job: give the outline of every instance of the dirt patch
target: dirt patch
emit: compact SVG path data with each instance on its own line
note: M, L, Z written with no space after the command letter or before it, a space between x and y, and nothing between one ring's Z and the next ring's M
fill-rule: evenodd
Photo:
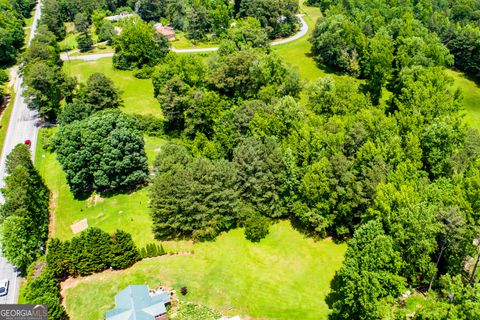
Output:
M8 85L9 88L13 87L15 83L17 78L18 66L17 66L10 68L10 79Z
M46 266L46 261L42 261L44 260L37 262L38 263L34 266L33 267L32 280L36 278L41 275L41 274L43 270Z
M72 230L73 233L76 234L82 231L87 229L88 227L88 223L86 218L84 219L79 221L75 223L70 226Z

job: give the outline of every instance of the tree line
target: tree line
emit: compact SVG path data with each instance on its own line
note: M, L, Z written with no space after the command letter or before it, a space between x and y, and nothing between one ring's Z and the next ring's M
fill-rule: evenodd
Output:
M258 20L266 31L270 39L291 35L298 27L298 22L294 14L298 11L298 3L293 0L274 1L270 0L252 1L248 0L231 2L227 1L197 0L143 0L139 1L125 0L104 1L48 0L43 2L46 15L45 22L59 39L63 39L66 34L63 22L68 21L75 22L76 30L80 32L79 45L85 49L92 45L90 34L86 32L89 25L93 24L98 35L104 40L109 40L114 34L111 22L102 21L105 16L125 12L135 12L144 22L160 22L171 25L177 30L183 31L189 39L198 40L205 40L209 34L218 38L224 36L231 26L234 19L241 19L247 17L252 17Z
M2 225L2 230L0 240L2 248L2 255L11 263L25 273L28 266L44 253L48 236L49 206L49 200L50 192L32 162L29 146L23 144L18 144L7 157L6 164L6 171L5 186L2 191L5 201L0 208L0 217Z
M25 19L31 16L31 11L35 5L35 1L29 0L2 0L0 3L0 104L2 104L5 94L4 83L8 82L9 77L7 73L4 69L12 65L17 61L17 57L24 45L24 41L25 37L23 28L25 24Z

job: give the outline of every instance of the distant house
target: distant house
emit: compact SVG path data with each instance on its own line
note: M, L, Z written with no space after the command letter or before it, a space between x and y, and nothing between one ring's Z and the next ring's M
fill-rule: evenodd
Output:
M123 12L118 15L110 16L104 18L107 20L114 21L118 21L123 19L135 16L135 14L130 13L126 12Z
M115 296L115 308L107 311L106 316L106 320L167 320L167 312L166 307L170 302L170 294L160 289L153 291L149 291L148 286L144 285L130 285Z
M165 36L170 40L174 40L176 35L173 27L164 26L160 23L156 23L154 26L154 27L156 31L157 32L164 35Z

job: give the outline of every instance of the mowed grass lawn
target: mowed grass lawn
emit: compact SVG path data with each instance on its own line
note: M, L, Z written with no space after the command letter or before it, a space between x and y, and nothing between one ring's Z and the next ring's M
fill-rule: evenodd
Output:
M52 193L51 206L53 211L52 222L50 228L51 237L55 237L66 240L74 236L70 226L77 221L87 218L88 226L98 227L110 233L117 229L121 229L130 233L138 246L142 246L154 241L151 226L151 216L147 205L148 199L148 187L129 194L120 194L108 198L92 197L86 200L75 200L67 184L65 174L56 158L55 154L42 149L41 142L46 131L51 129L40 129L39 142L35 159L36 166ZM160 147L166 142L162 138L145 137L145 148L151 165ZM167 248L174 251L174 248Z
M194 255L165 256L141 261L127 270L101 273L70 283L63 292L67 309L72 320L95 319L104 319L105 311L114 307L114 295L130 284L146 284L153 288L161 286L168 286L178 290L185 285L188 289L188 295L179 298L206 305L227 315L237 315L262 319L288 319L311 320L326 319L329 312L324 300L329 291L330 281L342 263L346 245L339 245L329 240L315 241L294 230L286 220L272 226L270 234L259 243L252 243L244 239L243 230L237 229L221 235L213 242L198 243L194 245Z
M468 124L480 130L480 89L479 85L473 80L468 78L464 73L456 71L449 69L444 70L448 75L454 79L454 86L462 91L463 95L463 103L465 115L465 119Z
M321 15L320 9L317 7L312 7L306 6L300 1L300 13L305 14L303 18L307 24L309 28L307 35L295 41L285 44L272 47L274 52L276 52L287 62L298 69L302 77L302 79L310 81L326 75L326 72L318 67L311 55L311 44L308 39L314 30L316 22Z
M68 75L77 77L80 82L86 82L89 76L95 72L99 72L104 74L112 80L122 92L122 97L124 100L124 107L120 108L126 113L147 115L150 114L162 118L163 116L159 102L154 98L152 81L149 79L138 79L134 77L132 71L124 71L113 69L111 58L104 58L94 61L86 61L74 60L64 63L64 70Z

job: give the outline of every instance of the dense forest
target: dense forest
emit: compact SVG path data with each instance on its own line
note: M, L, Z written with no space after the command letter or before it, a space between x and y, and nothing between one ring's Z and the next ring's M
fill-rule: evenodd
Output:
M444 71L445 67L455 67L477 77L478 36L476 2L314 1L323 12L310 39L314 58L320 66L338 74L305 83L297 72L266 45L268 39L293 33L296 27L293 16L299 5L285 1L237 1L233 3L192 1L156 1L120 2L46 0L40 29L31 46L22 56L27 102L47 120L61 123L51 145L67 175L67 181L75 197L129 191L148 183L154 235L158 240L179 239L211 240L224 231L243 226L248 240L259 241L268 234L269 224L288 218L297 229L314 238L334 237L335 241L349 241L344 264L335 276L327 302L332 310L331 319L402 319L407 317L400 298L409 288L428 294L429 304L412 315L418 319L475 319L480 317L479 286L476 276L479 236L480 132L466 125L462 113L462 95ZM137 75L151 79L164 119L125 115L118 109L123 103L113 82L101 74L94 74L82 85L62 72L57 41L65 37L64 21L75 21L76 27L94 22L99 10L138 12L142 20L125 21L126 32L112 38L115 54L112 63L118 69L136 69ZM219 50L208 58L170 53L166 39L155 34L149 22L163 18L194 36L189 27L204 34L224 30ZM162 135L169 141L162 147L149 177L142 134ZM233 17L238 18L235 28L225 28ZM81 270L64 270L60 274L82 274ZM135 45L135 39L142 39L142 46ZM101 268L113 264L106 259ZM102 234L105 243L113 240Z

